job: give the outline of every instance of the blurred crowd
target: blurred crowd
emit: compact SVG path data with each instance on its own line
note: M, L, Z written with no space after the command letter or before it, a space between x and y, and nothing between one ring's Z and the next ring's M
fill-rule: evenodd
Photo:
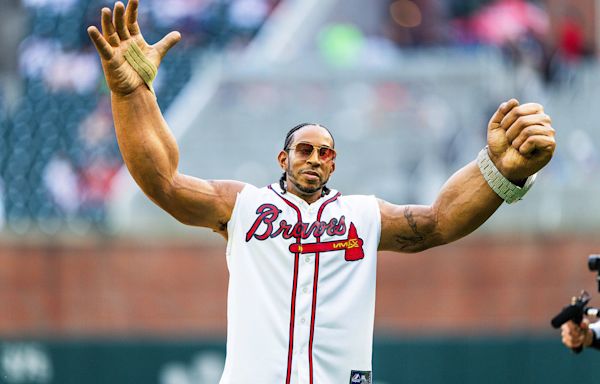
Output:
M2 26L21 16L27 26L19 41L14 65L19 77L20 97L9 103L10 90L2 73L3 60L11 60L5 56L0 62L0 224L17 233L24 233L33 228L52 234L66 226L74 231L86 232L91 229L106 230L106 204L114 177L122 163L115 139L107 93L98 58L86 34L86 26L99 23L100 8L114 4L111 0L7 0ZM548 8L552 1L499 0L380 0L381 12L375 22L374 33L366 32L362 25L342 22L327 24L317 38L317 47L325 59L339 65L355 60L384 60L390 53L422 47L456 47L464 49L492 46L504 51L506 60L538 81L539 88L568 81L581 63L594 56L594 44L586 27L590 17L578 7ZM143 0L139 12L141 28L147 41L156 42L165 34L174 29L181 31L184 38L166 57L154 84L162 110L166 109L191 77L193 69L203 54L226 50L241 50L248 44L281 0Z
M91 229L106 231L106 203L113 179L122 164L115 137L106 87L96 53L86 33L87 25L99 25L100 9L104 6L112 6L114 2L103 0L22 0L13 4L12 12L25 20L28 29L19 43L16 67L21 81L21 95L10 110L0 90L0 178L5 181L0 184L2 224L15 233L24 233L32 229L53 233L67 226L70 230L84 233ZM140 3L139 18L144 37L151 43L158 41L164 34L177 28L185 38L171 51L163 63L154 85L161 108L166 109L191 76L193 64L204 53L226 49L240 49L253 37L279 0L147 0Z
M593 0L381 0L382 7L377 17L361 25L357 16L345 11L319 35L318 47L322 57L332 65L349 67L358 66L390 68L404 66L402 70L409 68L407 63L425 51L431 53L421 64L422 68L434 68L433 61L439 60L438 68L449 62L448 53L462 52L466 58L473 52L490 52L506 70L510 77L490 75L488 88L479 89L480 97L469 108L485 117L478 126L485 124L503 97L515 97L522 101L542 103L557 125L561 139L559 151L545 173L559 181L556 185L579 185L600 167L600 159L595 155L599 142L592 126L594 122L588 100L595 99L597 86L588 76L597 64L597 2ZM447 97L440 98L439 90L447 81L435 77L441 74L432 70L432 79L411 87L405 87L403 97L388 99L388 103L424 105L418 95L423 94L428 103L416 116L423 116L418 125L423 138L415 141L415 146L424 146L423 150L438 148L433 167L420 151L397 167L402 180L410 181L409 201L430 202L440 184L429 180L427 175L438 174L440 181L466 161L457 155L466 151L463 137L472 137L473 129L463 127L456 117L456 105ZM493 87L510 91L509 95L499 90L490 97ZM452 74L454 69L448 64L447 73ZM435 92L421 92L430 86ZM405 119L400 125L409 130ZM464 87L472 85L465 77ZM361 107L369 103L361 99ZM361 0L347 0L355 4ZM567 120L569 126L560 126ZM435 128L442 123L443 129Z
M330 60L332 53L338 55L333 59L362 60L378 60L389 55L389 51L408 51L415 48L448 47L465 50L483 47L499 48L513 64L528 66L539 74L545 84L563 81L579 64L595 55L595 5L593 0L573 1L529 0L381 0L382 7L379 17L370 25L361 25L358 21L340 20L330 25L322 36L320 47L323 55Z

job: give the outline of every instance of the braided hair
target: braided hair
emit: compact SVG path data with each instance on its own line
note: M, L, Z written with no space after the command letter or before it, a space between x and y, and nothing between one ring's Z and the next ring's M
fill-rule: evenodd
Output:
M323 128L328 132L332 139L333 147L335 147L335 141L330 131L325 127L319 124L313 123L302 123L289 130L285 138L283 149L284 151L289 152L290 146L292 142L294 133L302 128L306 126L314 125ZM284 171L279 181L279 184L283 194L287 193L285 182L286 184L286 179L287 173ZM330 193L330 189L325 185L323 185L321 193L321 197L328 195Z

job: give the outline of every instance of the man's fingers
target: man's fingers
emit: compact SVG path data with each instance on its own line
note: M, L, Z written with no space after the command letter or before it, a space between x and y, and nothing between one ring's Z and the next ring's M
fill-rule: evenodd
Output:
M180 33L176 31L172 31L155 44L154 47L158 52L161 58L176 44L180 41L181 37Z
M121 40L126 40L130 38L130 35L125 22L125 8L122 2L119 1L115 3L113 14L113 21L116 31L118 35Z
M114 56L114 51L110 44L106 40L95 26L90 26L87 30L88 34L90 37L100 55L103 60L109 60Z
M127 5L125 13L125 19L127 28L131 36L134 36L140 33L140 29L137 22L138 10L138 0L130 0Z
M534 103L526 103L528 104L523 104L516 107L511 110L504 117L501 122L500 125L502 129L507 130L519 117L524 116L541 113L545 112L540 104Z
M571 348L578 345L577 340L576 340L570 335L562 335L562 342L567 346Z
M585 330L589 329L589 320L585 319L581 322L580 327L581 329L585 331Z
M555 141L553 137L542 135L535 135L527 138L523 144L518 149L521 154L525 156L531 154L535 150L539 150L543 152L548 158L550 158L555 148Z
M566 346L570 348L576 348L582 346L584 341L584 334L580 326L571 321L569 321L561 326L561 337L562 343Z
M103 8L101 12L101 21L102 33L107 42L110 43L111 46L116 47L119 45L120 41L119 37L116 32L113 25L112 20L112 11L108 8Z
M520 116L512 125L507 128L506 135L508 142L511 143L520 133L523 129L529 126L534 125L545 125L549 127L551 124L551 120L549 116L545 114L534 114L530 115Z
M489 126L493 128L498 128L501 122L505 115L515 107L519 105L518 100L514 99L510 99L509 101L502 103L492 117L489 122Z
M511 142L511 146L516 149L519 149L523 144L529 137L537 135L542 136L547 136L554 137L554 132L553 128L541 125L531 125L524 128L516 138Z

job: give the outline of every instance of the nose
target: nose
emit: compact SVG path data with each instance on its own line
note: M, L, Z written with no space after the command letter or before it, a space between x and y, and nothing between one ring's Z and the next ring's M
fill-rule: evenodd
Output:
M321 160L319 154L319 148L317 148L313 147L313 150L311 154L307 159L307 163L319 165L321 162Z

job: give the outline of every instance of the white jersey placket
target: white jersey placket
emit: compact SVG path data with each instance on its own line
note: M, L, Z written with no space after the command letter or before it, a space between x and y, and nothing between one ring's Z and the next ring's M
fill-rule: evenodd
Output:
M286 384L314 384L314 362L312 358L311 341L314 337L314 322L316 315L317 306L318 266L320 253L304 253L300 252L293 254L295 266L290 317L290 324L293 328L293 332L289 332L292 338L289 344L291 349L290 354L291 362L288 358L288 372ZM296 216L298 224L306 223L309 228L315 221L321 221L324 208L339 197L339 193L323 202L318 206L314 204L310 205L303 200L295 197L286 198L276 193L292 210L291 214ZM320 237L314 237L314 230L306 240L300 234L296 239L297 244L320 242Z
M299 258L297 280L297 291L295 304L294 347L291 384L314 384L314 366L315 362L312 355L312 342L314 342L315 320L317 316L319 273L319 265L320 253L300 253ZM310 228L314 222L322 222L322 214L327 205L336 200L341 195L338 193L324 201L318 207L317 204L309 205L301 199L298 203L297 211L299 222L305 222ZM316 237L313 231L307 239L300 239L299 243L321 243L321 236Z
M299 259L298 278L298 291L296 297L296 306L294 344L294 370L298 379L297 384L309 384L310 379L309 354L309 345L311 321L312 305L314 288L315 260L315 254L301 254ZM303 222L309 225L315 221L316 217L316 211L315 207L309 206L301 201L300 206ZM301 243L312 243L316 240L312 234L309 238L301 240Z

